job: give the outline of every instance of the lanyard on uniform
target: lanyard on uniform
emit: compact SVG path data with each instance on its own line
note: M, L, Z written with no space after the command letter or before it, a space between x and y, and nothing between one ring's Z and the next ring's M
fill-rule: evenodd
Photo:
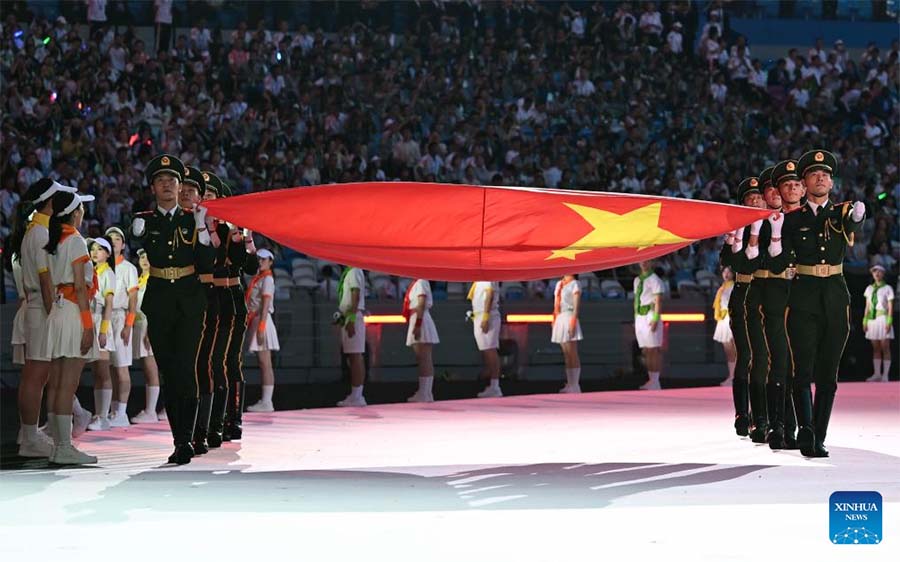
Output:
M410 295L415 286L418 282L418 280L414 280L408 287L405 293L403 303L402 312L402 316L408 321L411 316L411 308Z
M727 314L727 309L722 309L722 298L726 290L733 286L733 281L730 280L723 283L718 290L715 297L713 306L714 310L714 315L716 320L723 320Z
M643 292L644 282L653 272L649 272L645 274L641 273L638 277L639 281L637 289L635 292L634 301L634 309L635 315L640 315L641 303L640 305L641 296Z
M869 319L875 319L877 315L876 309L878 302L878 293L881 287L885 286L886 283L882 283L878 284L873 284L872 286L873 290L871 296L871 306L869 315Z
M557 284L555 295L555 299L554 314L558 315L560 311L562 303L561 304L562 293L563 289L572 281L574 281L574 277L573 279L567 281L563 279Z
M245 302L249 305L251 298L253 292L256 285L266 277L274 275L271 270L266 270L254 276L249 283L245 293Z
M340 278L338 290L338 300L339 306L342 301L344 290L344 285L345 279L348 274L352 268L347 266L342 273Z

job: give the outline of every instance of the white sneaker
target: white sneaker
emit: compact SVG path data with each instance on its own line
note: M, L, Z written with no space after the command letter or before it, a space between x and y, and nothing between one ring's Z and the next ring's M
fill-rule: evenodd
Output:
M248 406L246 411L249 412L263 413L264 412L274 412L274 408L272 402L264 402L262 400L252 405Z
M433 393L426 393L421 391L417 391L416 393L407 399L407 402L412 403L430 403L434 402Z
M577 394L581 393L580 385L577 384L573 386L567 384L558 392L566 394L566 393Z
M29 440L25 440L19 447L18 453L20 457L35 458L46 458L50 457L53 451L53 442L48 439L42 433L38 432L36 438Z
M661 386L658 381L654 382L655 381L648 380L645 384L640 387L641 390L661 390Z
M91 422L87 425L87 430L92 431L102 431L109 430L111 426L108 418L102 418L98 416L94 416Z
M874 374L865 380L867 381L865 382L881 382L882 379L880 374Z
M355 398L351 395L348 395L345 399L338 402L337 405L339 407L364 407L368 405L363 397Z
M128 418L126 414L112 416L109 420L110 427L115 428L125 428L130 427L130 423Z
M142 410L139 414L132 418L131 421L133 424L137 424L156 423L159 418L155 413L149 413L145 410Z
M499 387L495 388L491 386L488 386L481 392L477 394L477 398L490 398L503 397L502 391Z
M39 428L39 432L43 434L52 441L54 441L55 435L55 430L52 425L48 423L43 426Z
M163 408L159 413L158 411L157 417L158 421L162 422L166 422L169 420L168 419L165 408Z
M733 386L733 377L729 377L720 383L720 386L726 387L730 387Z
M65 465L93 464L98 462L97 457L83 453L70 443L57 445L54 449L52 454L49 459L51 463Z
M890 382L889 379L889 375L888 373L884 373L881 378L880 381L883 382Z
M84 409L83 408L80 415L73 415L73 424L72 437L75 438L79 437L87 431L88 426L92 420L92 413Z

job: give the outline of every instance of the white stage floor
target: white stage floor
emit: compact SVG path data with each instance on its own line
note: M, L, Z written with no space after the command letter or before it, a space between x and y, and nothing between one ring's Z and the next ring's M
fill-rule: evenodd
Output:
M205 560L525 561L600 560L783 560L795 552L810 560L897 560L900 539L900 383L841 384L827 442L832 458L807 461L796 451L773 452L733 433L731 389L718 387L647 392L634 391L372 406L362 409L322 409L246 415L244 439L179 467L161 467L172 447L166 423L85 435L80 448L101 457L98 467L55 470L38 460L0 475L0 560L35 560L181 560L196 552ZM879 491L884 499L884 542L871 546L840 546L829 543L829 495L838 490Z

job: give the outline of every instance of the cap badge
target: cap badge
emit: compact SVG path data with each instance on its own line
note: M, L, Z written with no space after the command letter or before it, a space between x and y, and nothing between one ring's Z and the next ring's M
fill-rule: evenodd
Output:
M165 166L171 165L170 164L170 160L167 156L163 156L161 159L161 164Z
M794 163L792 162L788 162L786 166L786 170L789 171L794 171L796 167Z
M823 162L824 160L824 154L821 152L817 152L814 157L815 161L818 162Z

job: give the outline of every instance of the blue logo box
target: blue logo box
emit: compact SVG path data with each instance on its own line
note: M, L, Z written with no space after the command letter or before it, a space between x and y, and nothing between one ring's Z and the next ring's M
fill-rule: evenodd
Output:
M830 541L835 544L863 545L879 544L883 541L882 530L882 497L879 492L869 491L837 491L832 494L829 501L830 521Z

